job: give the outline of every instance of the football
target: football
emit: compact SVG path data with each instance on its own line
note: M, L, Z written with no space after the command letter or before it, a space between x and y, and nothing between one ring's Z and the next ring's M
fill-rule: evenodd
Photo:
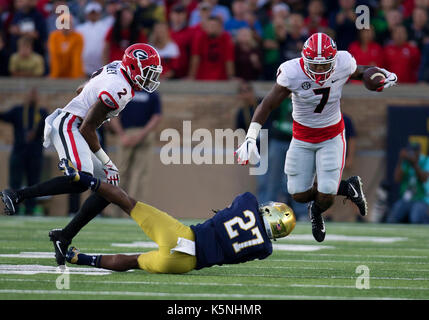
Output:
M363 82L365 86L368 90L375 91L383 84L383 80L385 80L385 75L376 67L371 67L364 72L363 77Z

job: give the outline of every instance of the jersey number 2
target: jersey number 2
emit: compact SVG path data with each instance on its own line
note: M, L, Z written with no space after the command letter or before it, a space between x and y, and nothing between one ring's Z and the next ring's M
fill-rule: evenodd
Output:
M263 238L259 229L256 225L255 227L256 220L255 216L253 212L249 210L246 210L242 213L250 220L245 223L241 217L235 217L228 221L224 223L224 225L229 236L231 240L232 239L238 236L239 232L233 229L234 225L238 224L240 229L245 230L250 230L255 237L247 241L241 242L234 242L232 246L235 252L235 253L239 253L242 249L260 244L264 242Z
M322 95L322 97L319 103L314 111L314 113L321 113L326 104L328 100L330 91L330 87L325 87L327 88L323 88L313 89L315 95Z

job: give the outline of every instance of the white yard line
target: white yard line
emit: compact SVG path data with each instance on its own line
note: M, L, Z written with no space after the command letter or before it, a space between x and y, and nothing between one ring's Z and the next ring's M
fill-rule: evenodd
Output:
M171 287L176 285L181 286L205 286L228 287L255 287L278 288L292 287L327 288L345 288L356 289L355 286L327 285L296 284L265 284L243 283L220 283L212 282L208 283L202 282L198 283L180 282L170 282L148 281L104 281L82 280L73 280L72 283L85 283L108 284L117 284L119 285L126 284L134 285L132 284L145 285L162 285ZM421 287L383 286L371 286L371 289L390 289L394 290L398 289L411 290L429 290L429 288ZM9 278L1 279L0 277L0 282L45 282L52 283L54 280L38 279L17 279Z
M288 286L292 287L313 288L336 288L353 289L357 290L356 286L351 286L331 285L321 285L301 284L291 284ZM370 289L390 289L395 290L399 289L404 290L429 290L429 288L419 287L404 287L400 286L396 287L392 286L370 286Z
M296 259L270 259L270 261L285 262L296 262L315 263L313 264L322 263L358 263L363 264L361 263L376 264L406 264L417 265L415 264L424 265L429 265L429 261L427 262L418 262L412 261L414 262L406 261L376 261L368 260L370 261L364 260L320 260L312 259L314 260Z
M202 293L178 293L156 292L147 292L141 291L137 292L123 291L86 291L64 290L29 290L7 289L0 289L0 293L11 294L51 295L84 295L107 296L132 296L155 297L178 297L201 298L225 298L252 299L311 299L350 300L354 299L361 300L407 300L406 298L390 297L355 297L333 296L323 296L301 295L286 295L264 294L230 294Z

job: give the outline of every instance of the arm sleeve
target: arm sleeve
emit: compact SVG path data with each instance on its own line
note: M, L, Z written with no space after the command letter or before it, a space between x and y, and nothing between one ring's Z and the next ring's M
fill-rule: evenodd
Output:
M350 62L349 61L350 69L350 75L354 73L355 72L357 68L357 64L355 59L348 51L347 53L348 57Z

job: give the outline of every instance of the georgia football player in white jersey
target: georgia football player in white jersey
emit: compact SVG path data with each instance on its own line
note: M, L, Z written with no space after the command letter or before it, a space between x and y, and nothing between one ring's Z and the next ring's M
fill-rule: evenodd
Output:
M80 86L77 91L78 95L67 104L64 108L55 110L45 121L45 137L44 146L54 145L60 159L67 158L80 170L115 185L119 185L119 173L116 166L101 147L96 131L106 120L119 114L134 95L134 90L155 91L159 85L159 77L162 71L161 60L157 51L150 45L139 43L130 46L126 49L122 60L114 61L97 70L86 83ZM73 238L84 226L107 206L109 202L94 193L83 204L79 211L64 229L54 229L49 233L50 239L54 244L56 261L58 265L64 265L67 248ZM19 190L3 190L2 195L6 214L14 214L16 210L16 205L28 198L67 193L79 193L85 191L69 181L68 177L60 176L36 185Z
M344 125L340 108L340 100L344 84L350 79L362 80L364 71L370 66L357 66L354 58L346 51L337 51L335 43L329 36L323 33L315 33L307 39L302 50L302 57L283 62L278 69L276 83L256 109L247 133L245 142L236 150L239 163L246 164L250 161L256 164L260 158L256 144L256 140L260 130L272 110L279 106L282 101L292 93L293 116L293 137L286 156L285 169L288 190L294 200L304 203L310 202L309 213L312 224L312 232L315 239L320 242L324 240L326 232L322 215L332 204L336 195L345 196L357 205L362 216L367 215L367 203L363 192L361 179L357 175L346 180L341 180L345 160L346 148ZM384 82L377 92L396 84L397 76L384 69L378 68L385 76ZM317 174L317 183L314 182Z

